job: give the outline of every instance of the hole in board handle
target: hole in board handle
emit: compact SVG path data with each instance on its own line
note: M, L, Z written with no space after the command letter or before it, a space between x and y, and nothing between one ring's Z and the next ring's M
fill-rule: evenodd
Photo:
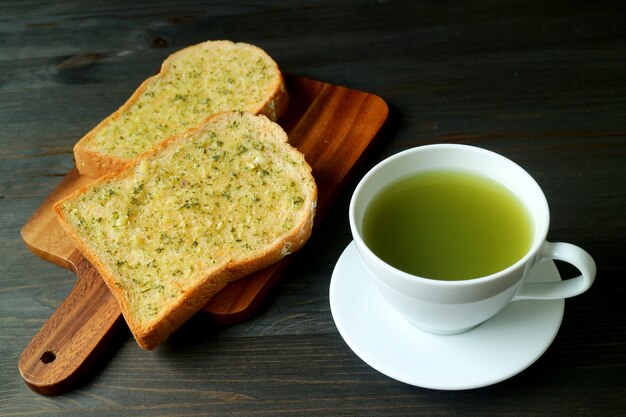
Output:
M41 362L45 364L51 363L52 362L56 359L56 355L51 351L45 351L40 358Z

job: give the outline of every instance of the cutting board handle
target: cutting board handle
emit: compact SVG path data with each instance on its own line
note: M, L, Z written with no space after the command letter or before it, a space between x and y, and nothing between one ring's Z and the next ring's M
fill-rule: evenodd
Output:
M84 382L85 375L99 356L103 353L117 330L124 322L117 302L106 286L99 274L78 251L74 251L68 258L77 275L77 282L67 297L32 339L21 355L18 366L23 379L32 390L45 395L59 395L73 388L76 384Z

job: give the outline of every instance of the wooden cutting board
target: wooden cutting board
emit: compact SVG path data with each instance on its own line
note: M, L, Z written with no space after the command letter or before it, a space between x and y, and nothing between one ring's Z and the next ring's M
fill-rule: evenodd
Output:
M34 391L48 395L55 395L65 392L84 379L91 366L105 349L110 339L124 323L119 307L96 270L75 248L58 223L51 206L66 194L93 181L73 168L22 228L23 240L32 252L44 259L77 272L77 283L68 296L33 338L20 356L19 369L25 381ZM374 138L387 117L388 107L381 98L374 95L301 77L287 76L286 80L290 98L288 111L279 122L289 136L289 142L301 151L312 168L318 188L318 205L315 224L319 225L341 188L349 172ZM208 302L201 310L213 320L225 324L233 324L250 318L291 260L290 255L277 264L230 284Z

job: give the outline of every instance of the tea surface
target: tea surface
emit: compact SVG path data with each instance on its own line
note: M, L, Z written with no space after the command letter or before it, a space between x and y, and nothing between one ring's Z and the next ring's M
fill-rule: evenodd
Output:
M401 179L381 190L374 198L365 211L362 230L364 241L377 256L389 264L408 273L428 278L444 280L461 280L482 277L504 269L518 261L529 250L533 235L533 230L529 215L523 204L512 191L490 178L460 171L428 171Z

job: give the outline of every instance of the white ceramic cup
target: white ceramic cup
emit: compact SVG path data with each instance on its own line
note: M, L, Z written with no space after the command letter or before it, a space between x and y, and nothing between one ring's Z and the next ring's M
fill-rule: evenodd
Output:
M512 301L531 299L560 299L575 296L589 289L595 279L596 265L590 255L579 247L566 243L552 243L546 241L550 219L547 201L540 187L528 173L512 161L496 153L476 147L456 144L438 144L413 148L391 156L377 165L366 174L357 186L350 202L349 213L350 228L358 252L364 263L371 272L375 286L386 301L396 310L418 327L429 332L441 334L453 334L465 331L492 317ZM370 250L364 242L362 232L362 221L367 207L379 191L390 183L412 174L431 170L458 170L490 177L513 191L528 209L534 229L534 235L531 247L521 259L507 268L487 276L467 280L449 281L425 278L406 273L386 263ZM556 282L538 283L524 283L535 263L545 258L564 261L573 265L581 272L581 276Z

